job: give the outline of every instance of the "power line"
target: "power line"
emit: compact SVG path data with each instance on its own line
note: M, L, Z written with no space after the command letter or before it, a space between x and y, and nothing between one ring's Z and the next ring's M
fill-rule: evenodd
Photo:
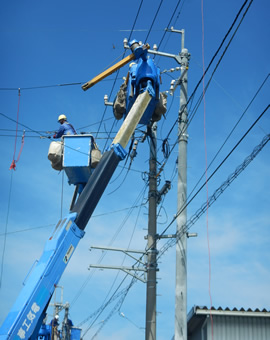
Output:
M197 221L204 213L217 199L230 185L246 168L255 158L270 140L270 133L263 138L261 143L254 148L251 154L247 157L245 159L240 166L239 165L236 169L219 188L215 190L214 194L209 198L208 202L205 202L200 209L198 209L196 213L191 217L183 227L183 232L187 232ZM163 255L165 251L166 251L171 247L182 237L182 233L177 233L176 238L166 242L166 244L161 248L159 253L159 257ZM173 220L166 229L175 221Z
M215 67L205 88L203 92L198 100L194 110L193 111L193 115L191 112L191 116L190 121L191 122L194 116L197 111L200 104L210 84L215 73L225 54L233 39L244 19L253 1L254 0L251 0L242 17L238 25L232 35L232 36L229 41L224 50ZM201 78L204 79L204 76Z
M30 228L14 231L12 231L0 234L0 236L2 236L16 234L23 232L31 231L45 228L51 227L55 225L56 224L48 224L50 225L41 226Z
M137 280L138 279L132 278L131 282L122 295L123 295L116 304L110 313L105 320L104 320L99 328L91 339L91 340L94 339L101 330L109 320L112 316L121 306L129 291L133 285ZM85 331L84 336L86 333Z
M68 83L62 84L46 85L42 85L29 87L11 88L0 88L0 91L8 91L29 90L38 89L53 88L57 87L72 86L82 85L84 83L82 82L78 82L74 83Z
M198 88L202 81L209 69L212 64L217 56L226 40L230 33L236 23L248 0L245 0L245 1L239 10L229 29L225 35L220 45L215 53L212 58L206 69L203 74L201 78L197 84L191 96L192 97L193 97ZM249 7L252 2L254 1L252 0L251 1L249 5Z
M141 208L143 205L144 207L146 203L140 203L142 204L134 205L131 207L129 207L121 209L111 211L93 215L91 218L95 218L99 217L113 214L121 212L132 209ZM49 224L47 225L41 226L24 229L20 230L12 231L4 233L1 233L0 236L10 235L19 233L24 232L36 230L46 228L54 226L56 224Z
M0 128L0 131L13 132L15 132L17 130L12 129L6 129ZM51 134L55 132L53 131L47 131L35 130L41 133ZM20 130L18 129L17 131L20 132L30 132L32 131L24 130ZM107 134L107 131L102 131L99 133L106 134ZM115 133L116 135L117 131L115 131L111 133ZM97 133L94 131L92 131L92 133ZM96 122L95 124L91 124L93 125L97 124ZM81 133L84 134L86 133Z
M168 27L170 26L174 16L177 10L179 5L180 5L181 1L182 0L178 0L177 4L171 17L167 26ZM163 35L159 43L159 45L160 47L164 39L167 32L166 30L165 30Z
M248 134L251 130L263 116L266 113L270 106L270 103L265 109L250 127L246 132L240 139L232 149L218 166L212 173L208 178L208 182L215 174L236 149ZM162 233L161 235L163 235L168 229L176 219L181 213L193 200L199 193L204 187L206 185L206 181L185 205L185 206L180 209L166 228Z
M151 24L150 29L149 28L148 33L145 39L145 42L147 42L147 40L150 34L154 24L157 17L162 4L164 0L161 0L159 4L159 6L157 10L153 20Z
M187 222L182 230L184 230L181 234L179 231L176 235L175 239L172 239L166 242L164 246L160 249L158 259L171 247L175 245L178 240L182 237L182 233L188 231L197 221L203 214L217 199L230 185L246 168L270 140L270 134L266 135L260 144L254 148L253 152L247 157L245 159L243 163L239 166L236 169L220 187L216 189L214 193L209 199ZM134 280L121 299L123 302L129 290L132 286L137 280ZM106 321L112 316L113 312L115 312L116 308L114 308L107 318ZM99 330L105 325L103 324ZM99 331L95 333L96 336ZM118 306L119 302L115 305ZM101 313L105 309L102 309Z
M128 39L129 41L133 32L133 30L136 24L137 20L138 17L143 3L143 0L141 0L141 2L137 11L137 12L129 37L130 38ZM109 95L109 99L110 99L116 83L117 77L118 79L118 75L120 71L119 68L116 73L116 76L113 83L111 91ZM107 106L106 106L103 113L102 118L102 119L98 128L98 133L97 131L96 137L97 137L102 123L106 112L107 110ZM115 119L112 125L111 130L112 130L115 124ZM107 143L105 143L105 145L103 149L103 152L106 149ZM126 51L125 49L122 59L125 55ZM110 134L109 135L110 137Z
M268 79L270 75L270 74L268 74L251 100L236 123L223 143L220 147L216 154L213 158L209 165L208 164L207 170L209 169L223 148L234 131L250 107L253 102L256 98L264 85ZM196 188L205 174L205 171L201 176L197 183L194 187L189 195L190 196Z
M223 39L218 49L212 58L206 69L203 74L203 75L197 84L191 95L188 100L185 106L181 107L181 112L179 114L179 117L184 110L185 110L187 105L189 104L190 100L193 100L195 93L197 90L200 84L204 78L211 65L221 48L230 32L237 20L246 3L249 0L246 0L237 14L235 18L233 23ZM212 79L215 72L226 52L231 42L242 22L253 0L251 0L245 12L242 17L240 22L237 27L232 37L227 45L214 70L212 73L210 80L208 82L203 95L202 94L199 100L199 104L200 104L205 93ZM169 137L177 123L179 118L177 118L169 131L165 140L166 141ZM197 108L193 113L189 119L186 129L189 127L197 111L198 107ZM159 172L163 171L164 167L169 159L166 159L162 165ZM170 152L170 155L177 144L178 142L178 139L174 144ZM181 132L180 130L179 136L184 133L186 132L182 130Z
M91 324L86 330L83 335L83 337L84 337L94 324L97 319L109 304L113 302L116 298L120 297L125 296L130 289L131 288L131 284L130 284L124 289L120 292L121 293L116 294L128 276L128 274L126 274L126 275L118 286L115 291L111 297L104 305L99 308L98 313L95 319ZM135 282L132 278L132 286ZM118 303L116 304L118 307L119 300ZM108 319L108 317L106 320L107 323ZM100 330L99 328L98 333Z
M105 326L105 324L110 318L114 313L116 310L117 308L119 311L129 291L133 285L137 280L135 277L133 277L130 284L128 285L127 289L125 289L124 293L123 293L121 298L117 303L113 310L109 315L103 322L102 325L96 333L95 336L100 332L101 328ZM131 235L130 240L127 246L127 249L129 249L134 233L136 228L142 205L141 203L140 209L138 212L133 229L133 231ZM106 300L110 293L118 276L120 271L119 270L112 285L111 286L111 287L107 296L104 301L106 301ZM104 311L105 307L100 310L100 314ZM128 275L127 274L124 278L124 279L121 284L122 286L122 284ZM122 265L124 263L126 255L125 254L124 260L123 258ZM146 185L145 188L144 194L145 194L146 189ZM119 285L117 290L121 287ZM144 199L144 195L143 195L142 199ZM86 333L85 331L84 336Z
M230 185L246 168L255 158L266 145L270 139L270 133L263 138L260 144L255 147L252 152L249 156L245 158L241 165L238 166L232 174L228 176L227 180L217 189L216 189L214 193L202 206L187 222L182 228L183 232L187 232L197 221L204 213L217 199ZM182 233L178 232L175 238L167 241L159 251L159 254L157 260L170 248L175 245L178 240L182 237ZM176 219L183 209L184 209L188 206L186 204L181 210L177 212L177 214L162 233L159 235L164 235L164 234ZM140 259L145 255L150 248L145 250L145 252ZM268 109L270 105L269 104L264 113ZM137 260L134 265L138 262ZM189 200L188 204L191 202Z
M208 182L225 162L229 157L235 150L244 139L251 130L268 110L270 106L270 103L255 121L241 138L223 160L210 176L208 178ZM188 202L179 210L177 212L174 216L170 223L167 226L160 235L161 236L165 234L165 233L169 228L175 221L177 218L187 207L199 193L203 188L206 184L206 181L198 190ZM266 144L269 140L270 139L270 135L267 135L263 140L260 145L255 148L252 154L252 156L246 157L248 158L243 162L243 166L244 168L251 162L249 161L247 165L247 159L252 158L250 159L253 160L259 152ZM149 247L141 257L140 259L144 258L143 257L151 247ZM238 171L239 166L237 169L237 174L239 174ZM171 241L167 241L170 242L174 242L175 240ZM206 204L204 204L206 210ZM209 203L211 199L210 197L209 201ZM229 178L231 177L230 175Z
M226 40L237 21L246 4L249 0L245 0L244 4L241 7L227 32L222 40L222 41L212 58L202 76L196 85L193 91L186 104L182 109L182 110L186 110L185 109L190 102L194 97L196 92L205 76L209 70L211 66L221 49ZM168 139L178 121L178 118L177 118L166 137ZM219 65L220 62L224 55L225 54L223 54L218 63L215 69L216 72L216 70ZM191 120L190 119L187 128L194 117L195 113L194 113ZM253 1L254 0L251 0L250 5L249 3L248 9L250 8L249 7ZM241 23L243 19L246 14L245 12L241 21ZM231 41L230 41L225 50L226 51ZM186 131L181 131L182 134ZM239 27L239 25L236 30L237 31ZM208 83L207 88L209 84L210 83Z
M108 245L109 246L111 246L127 222L133 211L136 207L140 207L145 204L142 203L138 205L139 201L144 199L145 192L147 187L145 184L143 188L141 191L133 204L129 209L127 214L123 220L114 234ZM92 271L79 290L72 301L70 305L71 306L73 306L78 299L84 289L90 280L92 276L93 271ZM103 252L103 253L99 259L98 264L100 264L105 256L107 252Z
M32 132L33 132L43 137L44 138L49 138L38 131L33 129L29 127L24 124L18 122L18 125L22 126L26 128ZM14 122L17 123L17 121L9 117L5 114L0 112L0 116L1 115L9 120Z
M16 87L8 88L0 88L0 91L16 91L20 90L22 91L29 90L44 89L49 88L53 88L69 86L75 86L82 85L86 82L85 81L83 82L78 82L68 83L58 84L46 85L42 85L27 87L22 87L14 88ZM106 81L114 81L114 79L108 78L107 78L103 80ZM117 78L120 79L122 78Z
M126 289L126 288L117 293L116 291L115 291L113 296L105 303L100 306L97 310L90 314L90 315L77 325L79 328L94 317L99 313L103 311L107 306L118 298L125 293ZM87 328L87 332L93 326L94 322L93 322L90 327ZM128 275L127 273L126 278Z
M203 214L217 199L230 185L246 168L250 164L269 141L270 139L270 134L266 135L260 144L254 148L252 153L247 157L245 159L241 165L236 168L236 169L220 187L216 189L214 193L209 199L187 222L183 227L183 232L187 232L197 221ZM158 260L170 248L175 245L178 240L182 237L182 233L178 232L176 235L175 239L171 239L165 243L165 244L159 251ZM122 298L123 300L126 296L127 292ZM134 279L134 283L132 280L132 285L136 282ZM112 315L112 311L109 316L110 318ZM131 288L130 284L129 290ZM171 225L172 221L170 224Z
M27 139L30 138L37 138L41 139L42 138L51 139L51 137L50 136L46 137L43 137L37 136L28 135L23 137ZM111 140L109 139L113 140L113 137L98 137L94 139L97 140ZM16 135L0 134L0 137L14 137L12 138L16 137Z

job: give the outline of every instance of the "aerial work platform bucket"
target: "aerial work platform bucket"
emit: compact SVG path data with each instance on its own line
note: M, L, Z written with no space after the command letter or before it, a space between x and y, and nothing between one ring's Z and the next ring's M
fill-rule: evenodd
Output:
M67 135L63 136L63 168L68 178L69 184L73 184L75 185L79 184L83 184L87 182L93 170L93 161L92 152L95 148L94 139L92 135Z
M68 178L69 184L73 184L76 186L80 184L86 184L93 170L97 165L101 157L101 153L98 148L96 144L92 135L88 134L83 134L81 135L64 135L60 141L55 141L51 142L49 149L48 155L48 159L51 161L51 165L53 169L60 171L64 169Z

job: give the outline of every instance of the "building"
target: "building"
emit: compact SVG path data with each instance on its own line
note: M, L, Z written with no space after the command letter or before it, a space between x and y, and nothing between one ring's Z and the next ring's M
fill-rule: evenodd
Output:
M231 310L230 308L222 309L220 306L218 309L212 308L211 310L206 307L202 307L194 306L188 315L188 340L266 340L270 340L270 311L262 310L241 309L239 310L235 308Z

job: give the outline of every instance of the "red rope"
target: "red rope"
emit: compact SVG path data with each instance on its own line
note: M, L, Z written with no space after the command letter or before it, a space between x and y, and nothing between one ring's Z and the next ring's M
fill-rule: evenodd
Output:
M17 160L15 160L16 150L17 141L18 129L19 114L20 98L21 94L20 93L20 89L18 89L18 104L17 113L16 130L15 141L14 150L13 159L9 169L12 170L16 170L16 163L19 161L22 150L24 145L24 142L25 130L22 137L21 147L18 156Z
M24 144L25 131L24 131L22 136L21 147L17 158L16 163L19 161L22 151Z

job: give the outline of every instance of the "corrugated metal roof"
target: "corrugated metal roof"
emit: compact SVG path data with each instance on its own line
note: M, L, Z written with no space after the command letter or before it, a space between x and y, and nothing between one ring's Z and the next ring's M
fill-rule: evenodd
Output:
M227 315L242 316L269 317L270 317L270 311L269 311L265 309L257 309L259 308L253 309L250 308L246 309L242 308L238 309L235 306L232 310L228 307L224 308L220 307L216 308L212 306L211 311L208 307L204 306L203 307L199 306L194 306L188 316L188 320L193 314L202 314L211 315L209 314L216 315Z
M247 308L249 309L239 308L241 309L233 308L234 309L218 307L220 308L211 308L194 306L188 316L188 339L191 340L198 339L202 340L211 339L211 335L213 331L215 340L270 340L270 312L265 309L255 309ZM212 318L210 318L210 313Z

